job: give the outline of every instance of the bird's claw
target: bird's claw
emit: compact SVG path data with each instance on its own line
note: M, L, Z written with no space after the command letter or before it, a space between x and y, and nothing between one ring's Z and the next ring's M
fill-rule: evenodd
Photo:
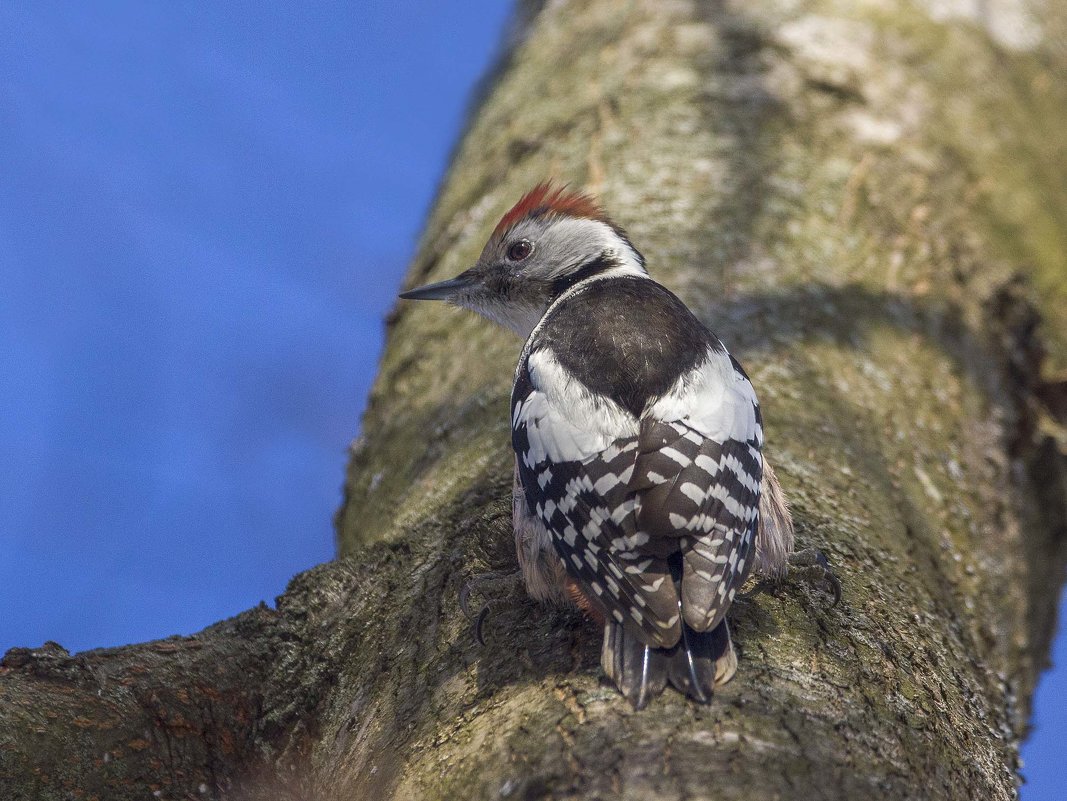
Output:
M462 586L459 592L458 599L459 606L463 614L468 620L472 620L474 616L471 611L469 606L471 593L473 589L472 585L475 579L471 579Z
M495 603L494 598L485 602L476 613L472 611L470 603L472 593L481 591L482 586L507 580L513 582L517 574L497 572L490 572L472 576L460 589L458 600L461 611L471 624L475 640L480 646L485 647L487 643L484 637L484 626Z
M790 554L788 561L790 569L786 574L777 578L763 578L749 591L738 595L741 600L748 600L764 592L775 595L789 577L795 575L818 586L825 588L833 597L831 608L836 607L842 599L842 588L839 580L830 568L828 559L823 552L814 548L810 548Z
M821 585L829 591L833 597L831 608L837 606L842 598L842 588L839 580L830 568L828 559L822 551L813 548L792 553L789 558L789 565L803 578L817 585Z

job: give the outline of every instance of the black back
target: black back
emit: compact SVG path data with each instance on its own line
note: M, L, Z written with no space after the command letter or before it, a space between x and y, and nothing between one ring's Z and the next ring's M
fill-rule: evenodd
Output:
M531 352L548 347L563 367L595 393L606 395L636 416L640 416L649 401L665 394L681 375L706 359L708 349L723 350L722 344L688 309L673 293L651 279L627 276L593 281L557 305L546 318L532 346Z

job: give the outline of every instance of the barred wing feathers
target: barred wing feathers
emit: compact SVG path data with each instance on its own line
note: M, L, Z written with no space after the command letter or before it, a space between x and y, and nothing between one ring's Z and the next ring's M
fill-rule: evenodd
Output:
M581 412L591 412L600 421L611 415L584 408L577 398L566 404L558 395L560 385L554 380L537 387L532 377L543 378L556 367L539 351L521 366L513 393L513 440L521 481L530 511L545 524L568 573L576 580L585 595L605 616L640 632L641 639L658 646L671 646L680 636L679 602L665 558L656 554L649 537L635 530L635 502L628 490L637 456L636 420L630 426L621 418L615 437L610 432L588 433L596 426L582 424Z
M762 467L759 413L750 384L738 365L721 350L709 349L707 357L652 406L640 420L603 397L595 397L554 359L550 350L534 350L520 362L512 397L513 445L517 453L520 479L530 510L545 524L569 574L607 618L623 624L651 646L672 647L682 635L681 619L698 631L708 631L719 623L751 566Z
M763 467L762 453L763 437L761 415L753 387L739 363L724 350L712 350L707 359L650 408L649 418L668 422L671 428L685 427L686 432L671 442L662 425L657 430L664 432L649 472L655 478L665 467L663 456L672 458L674 479L664 491L664 484L637 490L645 505L652 505L660 513L654 523L666 523L681 536L680 549L683 555L682 599L685 621L699 632L712 629L722 618L753 565Z

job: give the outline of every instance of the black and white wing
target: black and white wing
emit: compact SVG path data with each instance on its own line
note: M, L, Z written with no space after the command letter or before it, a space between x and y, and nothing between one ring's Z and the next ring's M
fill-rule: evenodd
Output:
M533 349L520 364L512 397L513 444L518 458L519 475L531 512L545 524L569 574L605 615L635 631L649 646L670 647L682 636L682 619L698 631L706 631L718 624L748 571L758 505L762 435L754 395L746 377L720 346L708 349L707 357L683 375L640 419L602 395L593 394L562 367L549 349Z
M638 524L643 530L681 537L678 543L683 559L681 595L684 620L697 631L708 631L719 623L751 569L758 522L763 463L762 456L763 435L760 409L752 386L739 363L723 349L709 349L708 358L679 380L675 387L651 407L647 423L655 435L639 462L631 488L638 502Z
M638 420L607 400L590 394L561 367L549 350L535 350L520 364L512 396L513 441L521 483L531 512L543 522L567 571L605 616L639 631L643 640L663 648L677 642L681 631L678 599L667 562L671 543L654 543L648 535L636 530L635 501L629 488L638 456Z

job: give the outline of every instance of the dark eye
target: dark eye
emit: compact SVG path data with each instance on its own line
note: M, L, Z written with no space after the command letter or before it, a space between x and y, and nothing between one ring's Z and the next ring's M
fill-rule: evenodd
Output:
M512 244L509 248L507 254L509 260L514 261L521 261L527 258L533 252L533 245L529 240L521 239Z

